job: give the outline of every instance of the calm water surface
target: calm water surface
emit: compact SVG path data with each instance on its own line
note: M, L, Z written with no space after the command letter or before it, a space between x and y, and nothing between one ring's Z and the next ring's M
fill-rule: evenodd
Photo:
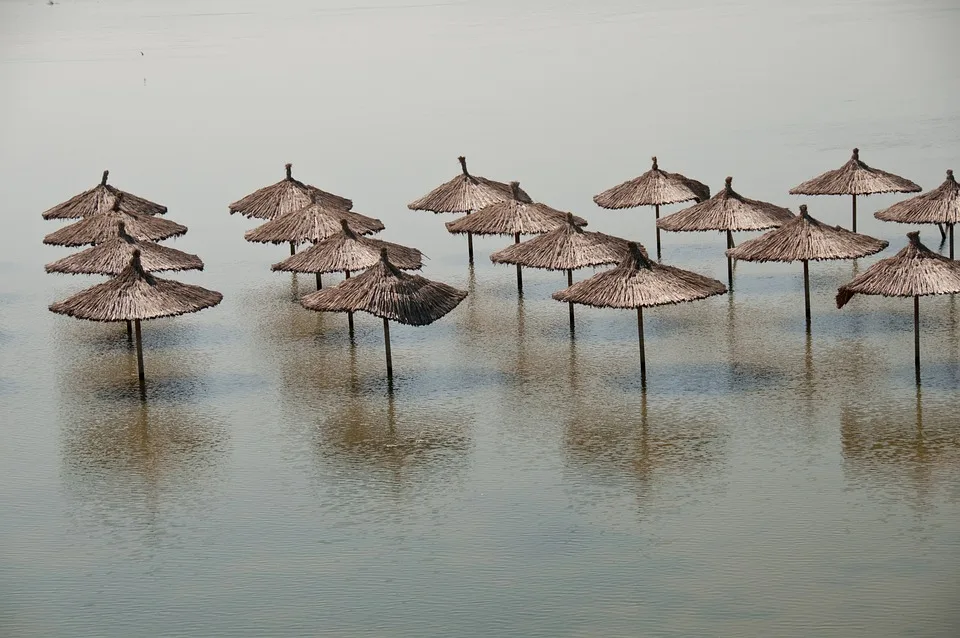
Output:
M511 270L486 259L507 240L478 238L476 270L467 269L464 240L444 232L446 217L406 210L405 204L456 173L461 152L479 175L520 180L534 198L588 217L592 228L653 243L651 211L600 211L590 196L649 168L649 156L717 188L730 173L742 194L794 207L805 201L815 217L847 224L848 199L789 197L790 186L845 161L857 145L866 161L934 188L960 161L960 88L955 79L960 13L950 0L732 1L410 1L58 2L0 1L0 193L6 225L0 235L0 635L340 636L956 636L960 631L960 300L923 299L923 390L913 384L910 302L859 297L841 312L832 305L836 287L881 257L812 266L814 335L804 336L800 265L738 265L736 295L647 312L649 392L640 393L634 313L584 309L571 342L564 308L548 296L563 285L563 274L528 271L520 304ZM227 215L227 203L280 177L286 161L303 180L355 199L355 209L385 221L384 238L418 246L430 257L424 273L472 292L456 311L429 328L393 327L395 393L386 393L379 320L358 316L356 346L348 345L345 317L311 314L294 302L313 281L269 272L287 249L243 242L251 221ZM104 167L120 187L164 203L191 231L173 245L204 257L207 269L178 277L225 293L218 309L144 325L148 388L141 403L124 328L56 317L45 306L101 278L45 275L41 265L71 252L39 243L61 223L42 221L40 211L96 183ZM664 234L664 261L724 278L721 235ZM871 214L900 196L862 199L861 229L902 248L909 227L877 222ZM925 227L923 237L938 248L938 234Z

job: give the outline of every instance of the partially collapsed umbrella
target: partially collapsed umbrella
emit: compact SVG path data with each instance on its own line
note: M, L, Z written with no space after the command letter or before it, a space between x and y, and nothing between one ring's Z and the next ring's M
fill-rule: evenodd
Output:
M162 214L167 211L167 207L126 192L107 184L109 171L104 169L100 184L69 199L49 209L42 214L44 219L73 219L86 217L95 214L105 206L109 207L116 195L123 194L123 211L151 215Z
M724 189L708 200L664 217L656 222L658 228L669 231L726 231L727 249L735 247L732 232L741 231L755 231L778 227L795 216L788 209L765 202L749 199L744 197L732 189L732 177L726 177ZM732 259L727 256L728 268L728 288L733 291L733 276Z
M124 211L125 196L119 192L110 204L110 208L84 218L47 235L43 240L44 244L68 246L78 246L101 243L117 236L118 222L124 223L126 233L137 240L157 241L182 235L187 232L187 227L161 217Z
M726 252L728 256L739 260L761 262L803 262L805 313L807 331L811 326L809 279L809 261L845 259L854 259L879 252L888 246L889 242L849 231L838 226L829 226L809 216L806 205L801 205L799 215L781 226Z
M548 270L566 270L568 286L573 284L573 270L592 266L620 263L628 253L628 240L598 232L584 231L572 213L567 213L566 220L562 226L526 241L509 246L490 255L490 259L495 263L502 263ZM569 307L570 329L574 329L574 307L571 301Z
M357 276L346 280L335 286L311 293L301 299L301 304L309 310L332 312L352 312L363 311L383 319L388 380L392 378L392 363L389 332L389 321L393 320L405 324L418 326L430 324L450 312L467 296L467 292L456 289L446 284L429 280L421 276L404 273L389 261L387 248L381 248L380 259L378 263Z
M553 298L559 301L607 308L636 309L637 313L642 385L646 387L646 369L643 324L643 308L687 302L725 293L728 289L721 282L693 272L651 261L639 245L629 241L627 255L617 267L599 273L553 294Z
M840 168L828 171L819 176L804 182L790 190L790 194L813 195L852 195L852 231L857 232L857 196L893 192L918 192L922 190L920 186L909 180L894 174L870 167L859 159L859 149L854 147L851 159Z
M596 204L606 209L621 209L642 206L654 206L656 219L660 219L660 206L689 201L704 201L710 197L710 188L702 183L677 173L669 173L658 168L657 156L652 158L652 168L638 177L602 192L593 198ZM657 258L661 258L660 230L658 225L656 232Z
M919 296L960 293L960 263L933 252L920 242L918 231L907 233L909 244L895 255L879 261L848 283L840 287L836 299L837 307L841 308L856 294L880 295L890 297L914 297L915 354L915 370L918 383L920 375Z
M465 156L460 156L461 174L434 189L423 197L409 204L408 208L412 210L424 210L436 213L464 213L469 214L486 206L511 197L511 188L507 184L470 174L467 168ZM467 232L469 264L473 262L472 234ZM521 196L527 203L531 201L528 195L521 190Z
M543 204L530 202L524 195L517 181L510 183L511 194L510 198L486 206L474 214L446 223L447 230L452 233L470 233L484 235L510 235L514 237L515 243L520 244L520 235L541 234L563 227L567 221L567 214ZM518 291L522 293L522 278L521 267L517 264L517 277ZM573 216L575 223L582 225L588 224L583 218Z
M194 312L217 305L222 299L222 294L201 287L155 277L143 269L140 250L134 249L129 265L120 274L108 281L84 290L63 301L52 304L49 308L53 312L87 320L105 322L134 321L135 325L139 380L144 381L144 372L140 322L145 320Z
M954 225L960 222L960 186L955 179L952 170L947 170L946 179L939 187L931 191L898 203L886 209L877 212L873 215L879 220L911 224L946 224L949 230L949 258L954 259Z

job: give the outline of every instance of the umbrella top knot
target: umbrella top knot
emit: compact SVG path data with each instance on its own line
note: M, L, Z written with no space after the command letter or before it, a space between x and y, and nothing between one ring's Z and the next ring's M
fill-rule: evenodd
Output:
M461 166L462 172L466 176L470 176L467 168L466 160L465 156L458 156L458 160Z
M906 234L912 246L920 246L920 231L913 231Z
M656 156L654 156L650 159L652 159L652 170L658 170L658 160Z
M517 181L511 181L510 183L511 193L514 200L521 201L520 187L520 183Z
M106 185L107 183L108 178L109 174L109 170L104 170L102 174L101 185Z
M286 178L288 179L292 179L292 165L291 163L287 163L285 164L285 168Z
M725 188L729 191L732 187L732 176L727 176L725 179Z
M946 176L948 180L953 181L955 181L954 174L954 173L952 169L948 169L946 172Z
M859 148L853 148L852 153L852 159L857 160L859 160Z
M805 204L801 205L800 204L799 210L800 216L809 219L809 215L808 212L807 207Z

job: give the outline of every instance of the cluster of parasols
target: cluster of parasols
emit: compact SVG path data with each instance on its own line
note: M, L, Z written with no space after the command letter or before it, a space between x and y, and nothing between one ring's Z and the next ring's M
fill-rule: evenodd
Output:
M504 183L471 174L460 156L461 173L413 203L408 209L465 215L445 225L450 233L467 234L469 258L473 263L473 234L513 236L515 243L490 255L492 262L516 265L518 292L522 294L522 267L566 271L568 287L551 295L568 306L571 334L575 327L574 304L637 310L642 385L647 385L642 309L701 299L733 290L733 261L803 262L806 328L811 330L809 261L854 259L881 252L889 243L856 232L856 197L877 193L922 191L914 182L863 163L856 148L849 162L789 190L791 194L853 196L852 230L825 224L811 217L801 204L799 216L780 206L746 198L733 190L731 177L714 197L704 183L660 169L655 157L650 171L593 197L598 206L612 210L652 205L656 215L656 261L640 243L585 229L586 220L535 201L516 182ZM368 237L384 229L380 220L352 211L353 201L294 179L287 163L285 178L229 205L230 212L268 221L244 234L248 241L290 245L290 257L272 266L275 271L316 274L317 290L299 300L309 310L347 313L352 340L354 312L363 311L383 319L388 379L392 378L389 321L424 326L451 312L468 293L405 271L422 268L422 254L416 249ZM106 170L100 184L43 213L44 219L82 219L45 237L44 244L92 247L45 266L48 272L112 275L111 279L50 306L51 311L93 321L127 321L128 336L136 335L139 378L144 379L140 321L192 312L219 304L221 293L153 276L154 271L203 269L200 258L154 242L184 234L187 228L161 217L167 208L108 185ZM960 293L960 262L954 261L954 225L960 221L960 188L950 170L938 188L874 213L878 219L911 224L937 224L945 241L949 235L949 258L932 251L921 243L917 232L908 233L909 244L894 256L878 262L838 290L836 305L842 308L856 293L914 298L916 375L919 382L919 296ZM718 231L726 234L728 283L661 263L660 231ZM614 264L611 268L574 284L572 270ZM769 230L737 247L732 232ZM322 274L342 271L346 277L335 286L323 288ZM660 218L660 206L694 201L692 206ZM313 244L298 254L298 244ZM537 235L523 243L520 235Z

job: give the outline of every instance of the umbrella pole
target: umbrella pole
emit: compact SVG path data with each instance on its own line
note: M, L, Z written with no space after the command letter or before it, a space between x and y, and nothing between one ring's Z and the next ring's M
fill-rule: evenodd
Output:
M141 328L141 323L139 319L135 319L135 324L136 345L138 368L138 377L140 382L143 383L145 379L142 345Z
M920 342L919 319L919 296L914 295L914 316L915 332L914 336L915 354L915 370L916 380L919 385L920 381Z
M804 289L806 326L808 333L811 328L810 292L809 291L809 267L808 260L803 260Z
M661 258L661 247L660 228L657 224L656 229L656 239L657 259L660 260ZM656 203L655 208L655 217L658 221L660 217L660 205Z
M569 310L569 321L571 333L573 333L575 329L575 317L574 306L573 302L568 302ZM568 286L572 286L573 282L572 269L567 269L567 280Z
M352 311L348 311L348 317L349 335L352 342L354 335L354 320ZM350 279L350 271L346 269L345 274L345 279Z
M854 193L852 196L852 231L856 233L857 227L857 197Z
M128 340L132 340L133 332L133 328L132 324L130 320L127 320L126 323L127 334Z
M937 223L938 230L940 231L942 241L947 239L947 234L944 223Z
M389 326L389 320L384 316L383 322L385 346L387 373L388 380L392 381L392 363L390 339Z
M642 388L646 389L646 370L645 353L644 340L643 319L642 306L639 306L637 310L638 324L639 347L640 353L641 375L641 380Z
M517 273L517 281L518 292L521 296L523 291L522 280L522 269L519 263L516 265ZM515 244L520 244L520 232L514 234Z
M728 287L730 292L733 292L733 271L732 258L727 255L728 277ZM727 239L727 248L730 249L734 247L733 243L732 232L729 230L726 231Z
M290 252L291 256L296 254L296 245L292 240L290 243Z
M954 225L952 222L949 226L949 258L954 260Z
M320 272L316 272L316 288L317 290L321 290L323 286L322 285L322 277Z

